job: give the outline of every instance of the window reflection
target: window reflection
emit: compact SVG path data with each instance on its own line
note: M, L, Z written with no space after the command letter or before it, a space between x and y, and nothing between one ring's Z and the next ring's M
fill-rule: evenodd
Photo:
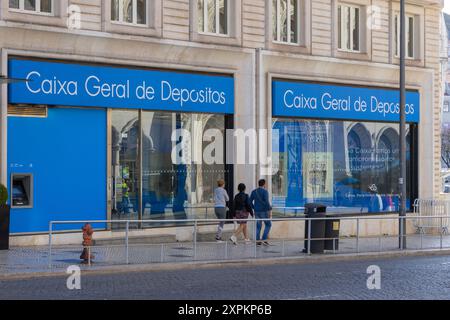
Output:
M131 0L124 0L123 7L123 22L133 23L133 1Z
M35 11L36 9L36 1L34 0L25 0L24 3L24 9L27 10Z
M146 24L147 22L147 0L138 0L137 3L137 23L140 24Z
M225 169L224 158L225 117L221 115L160 112L151 112L143 111L141 116L142 136L141 147L139 143L139 113L130 111L112 110L112 144L113 178L115 187L112 193L113 213L119 218L132 215L136 218L141 217L145 219L172 219L205 218L207 208L213 205L213 192L217 179L224 179L227 173ZM180 155L189 154L189 162L181 162L173 161L173 150L180 150ZM139 205L139 167L142 167L142 209ZM184 130L189 134L180 136L174 135L175 130ZM220 161L209 161L208 154L211 154ZM142 146L142 162L139 166L139 150ZM208 139L208 133L212 133L214 138ZM142 214L138 214L140 209Z
M223 162L216 164L206 164L204 157L205 151L210 142L204 140L205 132L211 129L221 131L221 137L224 137L224 115L167 113L163 112L143 112L143 197L144 217L159 218L170 215L177 219L184 219L191 215L195 217L204 217L205 209L213 204L213 189L217 180L226 176L225 167ZM190 163L177 163L172 160L172 150L183 141L185 144L181 152L190 152ZM173 131L179 129L189 132L191 143L181 140L189 138L184 136L176 141L171 140ZM216 152L223 152L223 143L218 143L219 148Z
M9 8L19 9L20 8L19 5L19 0L9 0Z
M115 110L112 113L112 166L111 170L112 176L111 205L113 219L119 219L124 218L133 220L138 219L139 206L138 197L139 199L138 184L139 180L138 163L138 154L139 150L138 146L139 132L139 115L137 111L129 111Z
M122 23L143 25L147 25L147 15L148 11L147 4L147 0L111 0L111 21L116 21Z
M50 0L41 0L40 3L41 8L40 9L41 12L51 13L52 11L52 1Z
M273 177L273 201L276 206L283 207L300 207L309 202L321 202L330 207L330 211L347 212L388 212L398 210L399 147L398 125L394 124L368 123L360 123L337 121L320 121L285 119L273 119L273 129L279 130L279 138L271 144L277 148L273 150L273 156L277 158L280 170ZM408 139L407 148L407 173L410 167L410 144ZM409 193L408 189L407 200L407 207L410 208Z
M272 0L272 24L273 40L278 42L289 43L299 43L299 0Z
M205 33L217 34L224 35L228 34L228 0L197 0L198 27L198 31Z

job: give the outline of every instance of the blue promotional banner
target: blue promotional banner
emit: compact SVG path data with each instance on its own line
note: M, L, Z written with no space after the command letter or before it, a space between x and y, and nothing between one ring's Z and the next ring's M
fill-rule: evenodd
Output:
M230 114L234 113L234 78L229 76L197 74L165 71L143 70L114 67L83 65L68 63L45 62L28 60L10 59L9 64L9 76L15 78L29 79L27 83L14 83L9 85L9 103L17 103L96 107L125 108L184 112L217 113Z
M322 118L331 119L399 122L400 118L399 113L399 91L391 89L367 88L346 86L298 82L278 81L273 81L273 117L282 117ZM418 92L414 91L407 91L406 98L406 122L420 122L420 96Z

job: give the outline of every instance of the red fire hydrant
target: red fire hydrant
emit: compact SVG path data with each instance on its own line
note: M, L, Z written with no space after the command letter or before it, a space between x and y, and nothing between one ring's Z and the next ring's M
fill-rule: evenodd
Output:
M80 259L83 260L83 263L88 263L92 261L95 257L91 254L92 238L94 231L91 225L87 223L83 226L82 230L83 232L83 241L82 246L83 244L83 250L81 256L80 254Z

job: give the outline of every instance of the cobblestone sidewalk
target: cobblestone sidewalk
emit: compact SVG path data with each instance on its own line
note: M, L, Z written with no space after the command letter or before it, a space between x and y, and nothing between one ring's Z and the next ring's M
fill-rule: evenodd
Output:
M193 242L158 244L131 244L128 249L123 245L94 246L91 251L95 257L91 266L85 265L81 268L93 270L100 269L110 266L117 266L126 265L128 251L128 264L137 265L185 262L202 262L277 258L288 257L308 257L302 251L304 247L304 240L270 241L270 246L256 246L255 243L246 244L242 242L237 245L227 242L220 243L212 242L199 242L194 246ZM9 251L0 251L0 275L15 275L35 273L65 271L68 266L80 264L81 246L59 246L52 248L51 259L49 258L49 247L13 248ZM382 237L380 238L362 238L358 240L354 238L347 238L339 240L339 247L334 251L326 251L322 256L343 254L398 251L398 237ZM443 236L441 241L441 236L431 236L409 235L407 239L407 250L450 249L450 235Z

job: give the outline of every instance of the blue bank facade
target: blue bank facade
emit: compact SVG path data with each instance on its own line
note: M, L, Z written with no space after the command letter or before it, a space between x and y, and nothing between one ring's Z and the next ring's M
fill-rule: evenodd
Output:
M212 190L207 190L195 199L189 198L190 191L200 187L199 176L208 182L221 178L231 179L232 171L224 164L202 168L183 161L173 164L171 151L181 142L171 134L178 129L190 130L195 125L203 131L218 127L223 130L232 123L234 108L234 80L232 75L198 73L182 71L139 69L127 66L90 65L71 62L32 60L18 57L10 59L8 67L10 77L28 80L8 85L8 172L11 194L11 232L15 234L48 232L50 221L70 221L159 218L170 212L177 218L186 218L186 208L191 203L195 205L208 204ZM81 225L55 225L55 230L78 230ZM108 228L105 224L97 223L95 228Z
M240 181L234 181L234 165L226 162L226 130L235 128L235 80L232 74L203 73L181 70L160 70L120 65L106 65L12 57L8 63L9 77L28 80L8 85L8 188L11 192L11 232L15 234L44 233L48 231L50 221L131 220L205 218L197 211L214 205L213 194L217 179L225 179L230 196ZM399 143L399 104L398 91L388 88L283 79L273 79L270 83L272 123L272 176L268 177L274 207L297 210L310 202L324 203L332 213L375 214L398 211ZM408 90L406 108L408 126L407 147L407 206L417 197L418 151L418 131L420 120L420 93ZM211 133L221 133L224 140L215 146L214 157L220 154L224 162L199 161L198 154L211 153ZM56 230L79 230L79 224L55 225ZM95 228L103 229L121 226L96 223Z
M398 180L399 176L399 92L395 89L345 85L329 83L315 83L275 78L272 82L272 156L274 163L274 174L272 178L273 199L276 206L291 208L303 207L307 203L318 202L327 206L329 211L337 213L366 214L398 212L399 200ZM407 206L409 210L418 192L417 184L418 158L417 154L418 126L420 119L420 94L416 91L408 91L406 96L407 144Z

